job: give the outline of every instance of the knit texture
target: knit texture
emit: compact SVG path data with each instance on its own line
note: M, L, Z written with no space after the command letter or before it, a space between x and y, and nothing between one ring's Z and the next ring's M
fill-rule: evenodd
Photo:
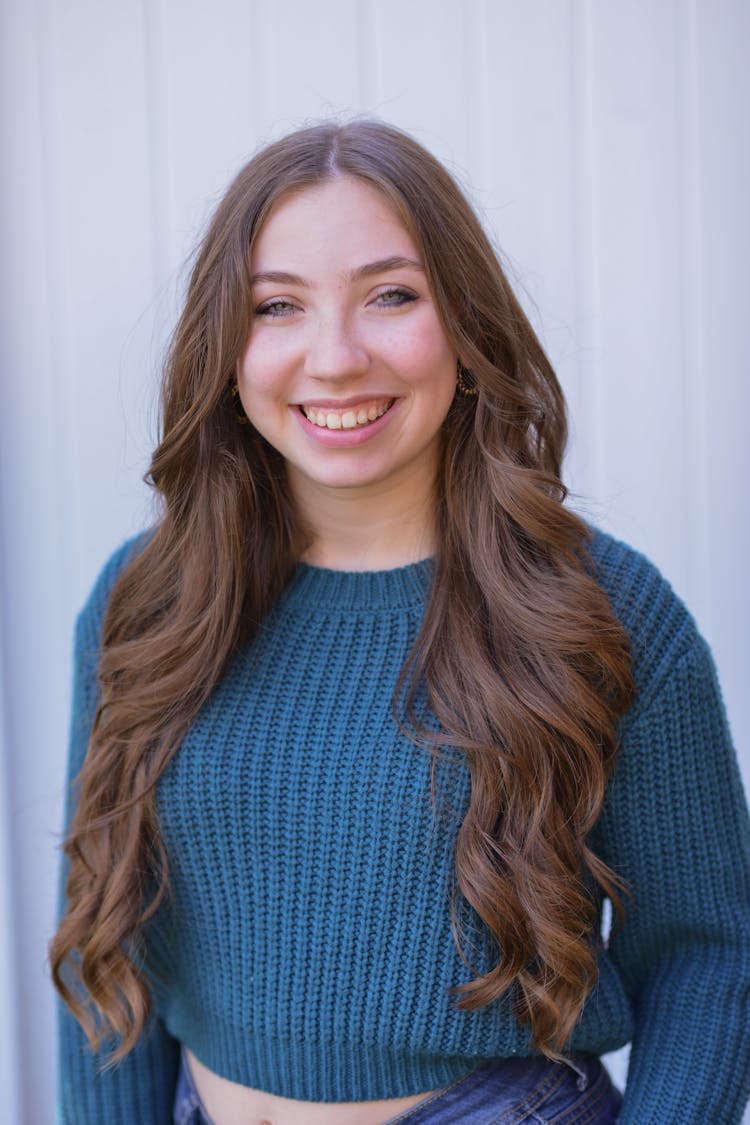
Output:
M454 844L469 797L469 774L459 753L448 753L438 768L435 805L430 798L430 753L401 734L390 710L398 674L422 621L431 575L430 561L386 572L344 573L300 565L283 595L197 716L158 788L158 809L169 856L170 896L147 930L147 970L155 1005L154 1026L116 1069L102 1072L71 1015L61 1006L60 1120L74 1125L169 1125L181 1040L213 1071L244 1085L303 1100L346 1101L403 1096L448 1084L489 1057L530 1053L528 1034L513 1019L509 996L475 1013L458 1011L448 989L470 978L454 946L450 923ZM592 844L605 861L625 877L633 893L624 926L601 955L599 983L586 1005L569 1047L601 1054L633 1040L621 1125L731 1125L740 1121L750 1081L750 825L711 657L689 614L653 566L633 550L598 532L591 547L598 576L632 639L638 699L620 724L619 757ZM97 700L96 663L102 616L113 581L134 547L130 541L106 565L77 623L70 777L80 770ZM473 931L473 964L489 966L492 945L478 922ZM424 694L417 703L428 719Z

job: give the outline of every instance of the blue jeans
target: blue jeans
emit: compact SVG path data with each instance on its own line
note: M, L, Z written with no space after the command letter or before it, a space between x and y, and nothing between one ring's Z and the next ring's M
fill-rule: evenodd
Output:
M575 1055L565 1064L553 1063L541 1057L502 1059L490 1061L437 1093L428 1096L403 1113L389 1121L388 1125L404 1122L410 1125L523 1125L616 1125L622 1099L599 1060L593 1056ZM213 1125L197 1093L183 1053L174 1106L173 1125Z

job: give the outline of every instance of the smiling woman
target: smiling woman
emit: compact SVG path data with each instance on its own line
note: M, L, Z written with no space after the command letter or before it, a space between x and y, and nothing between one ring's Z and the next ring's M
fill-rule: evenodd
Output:
M269 213L252 249L252 299L255 313L248 341L238 365L237 383L246 415L261 435L284 456L288 481L297 509L329 524L340 510L342 488L359 504L368 526L379 513L379 536L364 533L338 561L338 565L356 567L372 557L373 541L387 545L392 566L431 554L431 517L438 466L440 433L456 390L456 356L443 328L414 239L377 189L355 178L340 175L321 185L281 199ZM304 558L320 562L329 550L328 538L315 534Z
M446 170L409 136L375 121L305 128L264 149L241 171L220 205L200 250L164 372L162 437L149 472L163 505L157 525L112 555L78 620L63 909L50 954L61 1003L61 1119L68 1124L342 1125L569 1122L680 1125L739 1122L750 1080L750 826L710 654L687 611L647 559L587 525L568 508L561 472L567 421L560 386L470 206ZM633 1040L625 1096L613 1088L599 1056ZM610 936L602 923L612 904L619 920Z

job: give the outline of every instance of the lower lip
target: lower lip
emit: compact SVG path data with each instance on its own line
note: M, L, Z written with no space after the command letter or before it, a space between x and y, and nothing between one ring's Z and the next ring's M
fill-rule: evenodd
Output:
M311 422L297 406L292 408L305 433L322 445L333 448L349 448L358 446L377 436L386 426L398 408L401 400L397 398L393 404L386 412L373 422L350 429L344 429L334 430L318 426Z

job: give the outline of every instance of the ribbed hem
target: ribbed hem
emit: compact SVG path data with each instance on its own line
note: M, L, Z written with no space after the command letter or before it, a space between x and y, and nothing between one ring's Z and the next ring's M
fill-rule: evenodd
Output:
M468 1056L414 1055L407 1050L399 1053L381 1046L370 1046L351 1043L326 1043L280 1040L231 1026L221 1020L212 1021L204 1012L200 1027L182 1033L173 1031L204 1065L232 1081L284 1097L310 1101L341 1102L369 1100L375 1095L382 1098L401 1097L429 1091L456 1081L486 1060ZM231 1072L227 1068L227 1060L232 1060Z

